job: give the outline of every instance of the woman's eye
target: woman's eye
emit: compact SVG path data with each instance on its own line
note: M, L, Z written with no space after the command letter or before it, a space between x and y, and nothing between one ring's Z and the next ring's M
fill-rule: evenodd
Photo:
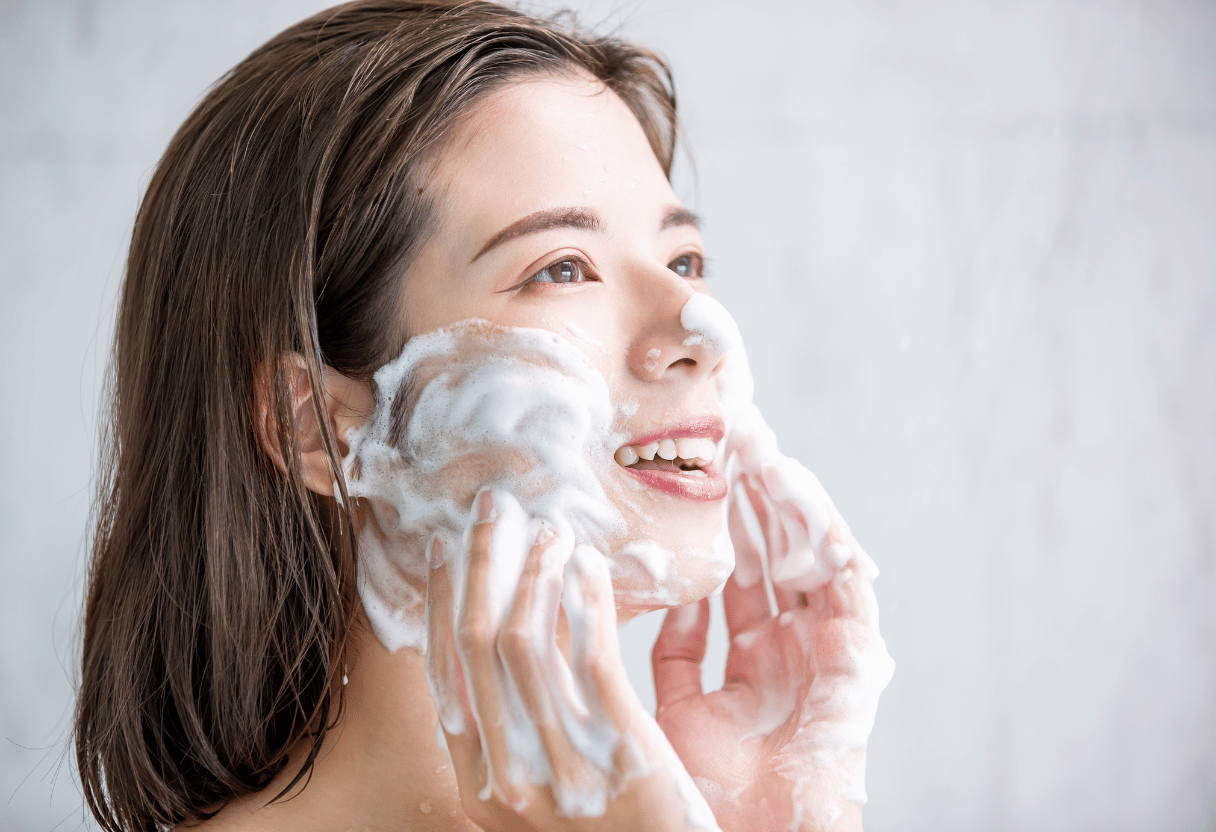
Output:
M582 262L574 259L563 259L547 266L532 276L528 282L564 284L585 282L590 279Z
M703 258L700 255L693 253L680 256L668 264L668 268L681 277L690 278L703 278L704 266Z

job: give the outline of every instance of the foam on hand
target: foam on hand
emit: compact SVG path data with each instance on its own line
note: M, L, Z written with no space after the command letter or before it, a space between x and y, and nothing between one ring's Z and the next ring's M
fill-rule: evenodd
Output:
M796 460L781 453L775 436L752 400L754 383L740 342L727 357L719 374L719 396L728 427L725 438L725 475L729 485L728 510L743 521L732 525L732 533L746 535L747 541L737 540L739 556L733 578L743 588L767 578L775 589L807 594L811 602L820 602L829 594L840 607L848 604L842 585L853 578L870 584L879 573L876 565L856 540L817 477ZM775 771L792 783L791 829L806 822L813 828L830 828L842 813L842 801L865 804L865 751L876 714L879 695L890 680L895 666L877 632L877 608L870 611L872 631L861 637L862 650L851 644L846 657L822 657L829 662L845 660L848 672L819 665L808 690L802 691L803 708L772 691L761 693L766 718L771 726L786 725L795 713L801 714L777 760ZM737 337L721 320L726 313L701 300L684 323ZM788 612L780 617L780 625L796 625ZM814 644L809 631L803 640Z
M814 474L778 450L776 440L752 401L753 384L737 325L723 307L707 295L694 294L683 307L684 346L700 345L724 357L717 374L719 402L727 428L720 459L730 488L721 533L705 551L673 551L637 506L637 489L616 471L613 455L626 439L622 427L638 406L635 402L612 403L606 381L577 346L549 330L501 327L473 319L410 339L401 355L376 373L377 407L372 422L349 436L351 450L345 462L349 495L366 501L371 514L360 535L359 590L373 630L388 649L425 648L426 550L432 536L443 540L454 593L460 595L470 507L478 490L488 487L509 496L512 509L497 522L495 552L514 552L493 562L492 616L501 619L510 603L527 549L541 520L559 535L567 558L565 606L573 630L585 616L577 585L591 558L609 570L618 603L667 607L688 600L687 571L707 565L722 582L734 566L734 547L725 531L730 510L752 512L753 547L767 563L740 562L734 576L741 585L750 586L767 574L776 588L812 592L855 570L871 580L878 570L857 544ZM842 798L864 802L864 751L876 702L890 670L876 665L855 690L815 691L819 695L861 700L846 721L798 730L801 751L790 759L815 760L815 765L793 764L782 772L830 813ZM514 760L509 777L536 783L553 782L541 743L518 701L505 709ZM585 758L609 770L622 737L596 727L597 720L571 713L560 715ZM669 745L650 764L671 769L686 797L689 821L706 828L717 828L706 805ZM554 794L570 815L596 815L622 783L606 781L586 794ZM440 719L451 734L467 730L455 695L432 683ZM770 550L765 541L784 541Z
M612 482L617 467L612 455L625 438L616 426L636 412L636 403L612 404L605 379L574 344L548 330L498 327L483 321L466 321L411 339L399 357L376 373L377 409L369 424L349 436L351 448L345 462L349 495L365 500L371 510L360 536L359 589L374 633L389 650L426 647L425 593L429 544L441 542L455 606L463 604L472 522L469 507L482 487L494 489L496 511L487 612L493 627L502 627L526 557L542 521L558 535L565 562L564 608L575 653L600 650L594 611L583 601L582 584L592 570L627 588L617 596L638 605L673 603L687 594L684 575L692 559L710 559L724 582L734 559L718 541L706 552L674 550L646 536L645 521L631 531L615 501L630 504L630 490ZM503 683L500 719L511 751L505 771L491 773L507 782L551 785L560 814L571 817L598 816L629 781L661 766L675 778L691 825L717 829L708 806L656 725L646 754L629 736L620 736L584 681L566 678L568 693L556 714L572 744L597 775L576 788L555 779L538 732L513 685ZM453 735L469 731L455 679L434 678L428 662L428 679L442 726ZM555 678L570 677L564 663L550 656Z

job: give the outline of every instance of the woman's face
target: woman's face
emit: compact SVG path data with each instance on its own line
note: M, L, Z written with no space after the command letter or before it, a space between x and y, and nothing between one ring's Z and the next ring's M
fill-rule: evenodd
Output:
M665 438L691 454L698 444L678 440L721 440L723 428L715 381L721 356L702 343L684 344L690 334L681 326L681 309L694 293L704 293L702 241L695 218L676 198L636 118L621 99L598 82L573 75L514 83L486 99L462 124L436 163L438 213L430 236L407 275L405 322L410 337L474 317L502 325L550 329L577 345L606 379L611 400L621 408L622 446L641 448ZM722 532L725 482L714 466L686 471L660 457L626 466L632 454L621 450L607 469L605 489L624 516L633 538L657 541L670 552L706 552ZM683 571L690 596L701 597L725 578L720 565L699 575L695 559L677 557L672 567Z

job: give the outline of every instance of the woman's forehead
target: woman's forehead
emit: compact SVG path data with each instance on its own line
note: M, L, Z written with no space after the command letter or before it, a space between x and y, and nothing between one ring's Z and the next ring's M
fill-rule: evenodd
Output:
M577 205L592 207L611 222L613 214L626 210L658 214L675 200L673 192L639 122L622 99L598 81L581 77L557 75L512 84L492 94L463 121L437 159L432 180L439 188L442 225L488 239L511 223L535 211Z

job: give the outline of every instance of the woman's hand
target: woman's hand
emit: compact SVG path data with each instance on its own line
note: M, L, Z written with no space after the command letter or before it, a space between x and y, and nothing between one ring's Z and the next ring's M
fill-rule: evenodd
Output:
M778 454L771 434L754 411L749 429L735 434L729 448L735 492L729 512L738 565L723 593L730 643L724 688L703 695L700 675L709 618L708 601L668 612L653 654L659 723L704 794L724 830L860 829L864 787L865 749L880 695L895 667L878 632L878 609L871 582L878 572L851 534L815 477L794 460Z
M429 552L427 676L460 789L462 805L470 818L488 830L561 829L717 829L713 816L656 723L641 706L620 662L613 591L604 557L588 547L566 548L547 526L525 517L517 502L503 494L484 491L476 498L470 527L461 543L434 537ZM558 644L559 627L569 622L569 661Z

